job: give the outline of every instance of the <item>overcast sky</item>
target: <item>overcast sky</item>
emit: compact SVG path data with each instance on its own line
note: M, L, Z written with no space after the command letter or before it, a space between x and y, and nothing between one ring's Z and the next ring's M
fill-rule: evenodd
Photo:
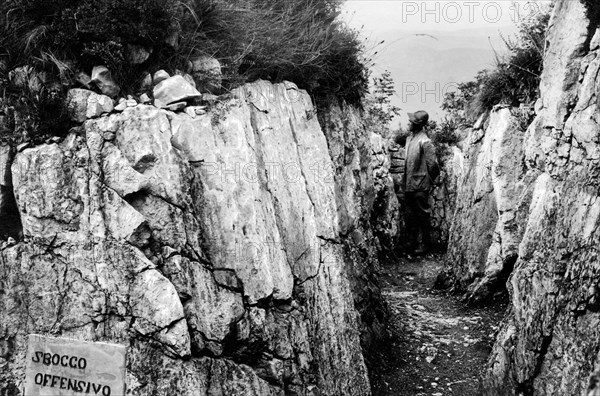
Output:
M541 12L550 1L501 0L497 1L471 1L429 0L425 1L391 0L347 0L343 9L343 19L352 27L360 30L367 43L367 47L377 51L372 69L373 76L379 75L385 70L390 70L396 84L396 94L392 101L406 112L419 108L429 111L436 120L442 118L441 105L446 87L474 79L477 72L483 69L493 67L496 54L506 50L500 35L509 36L515 32L517 23ZM385 40L385 44L377 45L381 40Z
M442 31L448 31L475 28L512 26L518 18L526 16L537 11L538 6L535 2L522 0L513 2L509 0L493 1L452 1L448 0L432 1L374 0L349 0L344 4L345 18L354 27L364 26L365 31L372 31L396 29L414 32L435 30Z

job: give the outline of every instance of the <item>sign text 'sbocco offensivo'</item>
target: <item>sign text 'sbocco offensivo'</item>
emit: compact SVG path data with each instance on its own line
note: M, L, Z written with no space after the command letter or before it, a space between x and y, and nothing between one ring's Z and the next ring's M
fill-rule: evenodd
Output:
M26 371L25 396L69 396L83 394L87 395L120 396L125 395L125 379L126 347L120 345L79 341L70 339L49 337L38 335L29 335Z

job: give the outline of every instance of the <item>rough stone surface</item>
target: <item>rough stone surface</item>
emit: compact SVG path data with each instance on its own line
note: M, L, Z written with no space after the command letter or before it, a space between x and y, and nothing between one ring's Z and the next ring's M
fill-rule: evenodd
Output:
M112 78L110 71L104 66L95 66L92 71L91 80L90 82L95 84L102 93L114 99L120 92L120 88Z
M373 191L369 168L372 158L368 136L350 137L363 145L351 163L359 163L358 172L335 173L346 159L330 155L337 152L335 133L359 133L360 128L342 128L324 135L318 122L309 95L297 90L297 101L288 101L289 85L258 82L238 89L224 106L195 117L142 104L84 123L85 135L72 133L63 140L28 148L17 154L12 165L13 188L23 226L24 240L0 252L0 393L19 395L23 387L26 335L36 333L129 345L127 386L131 395L368 395L370 391L361 345L361 334L383 327L382 311L369 299L377 292L368 266L377 262L369 238ZM341 230L366 236L359 247ZM246 91L256 92L258 99L250 102ZM352 215L335 204L344 200ZM354 186L340 188L351 180Z
M453 220L445 270L438 281L465 293L469 301L475 303L486 300L505 290L505 283L518 257L518 248L524 228L520 225L524 219L531 193L526 187L524 181L524 153L523 144L525 132L520 129L517 117L512 114L515 110L505 107L497 107L490 114L486 129L473 129L464 144L466 152L464 169L460 175L456 200L456 210Z
M67 105L67 111L70 119L76 122L83 122L87 119L87 115L88 99L94 92L89 90L83 89L72 89L68 92L66 101Z
M370 136L371 152L371 161L372 177L374 181L374 188L376 196L373 211L378 214L373 218L373 225L375 234L377 238L377 249L380 251L393 251L397 243L397 238L401 224L400 219L400 202L395 192L394 180L391 175L390 170L391 163L389 153L391 142L385 139L380 135L372 132Z
M377 247L386 246L387 238L397 238L386 230L383 234L377 235L374 230L379 222L391 223L398 212L386 212L384 208L393 208L393 204L389 205L385 202L393 202L395 197L380 193L383 191L392 194L389 190L377 190L376 184L385 185L374 180L375 162L373 152L379 152L380 148L373 149L371 143L380 139L367 133L359 112L350 107L342 106L333 108L325 114L321 114L320 122L328 142L329 154L334 164L335 198L339 228L342 235L343 252L356 307L361 317L359 327L364 354L369 368L381 363L377 361L378 356L374 353L379 346L379 341L385 338L387 309L379 289L377 275L380 269L378 257L390 252L379 251ZM291 91L287 94L292 98L296 97L296 91ZM326 173L322 175L329 180L332 176Z
M112 98L111 100L108 96L102 95L93 94L88 97L88 100L86 114L86 118L95 118L105 113L109 113L114 109Z
M33 92L39 92L43 88L47 78L46 74L42 72L36 71L32 66L27 65L25 66L18 67L8 73L8 77L10 84L17 88L30 90Z
M66 103L68 114L71 120L81 123L88 119L98 117L103 114L112 112L114 108L112 100L107 96L97 94L89 90L76 88L68 91Z
M431 219L431 227L430 242L435 249L446 250L450 239L450 232L453 222L456 208L459 179L463 172L464 166L464 154L461 148L455 145L439 144L439 151L440 175L430 197L430 203L432 212Z
M153 94L155 101L155 105L158 107L164 107L179 102L184 102L201 97L201 95L183 76L175 75L159 82L153 89Z
M600 132L598 116L598 73L600 69L599 30L587 19L584 5L578 1L560 0L555 3L550 22L540 86L541 98L536 105L536 117L523 138L524 161L516 161L503 174L524 174L522 191L517 183L507 184L507 192L531 197L524 200L523 217L515 222L516 229L501 229L511 224L501 202L518 209L517 196L494 197L498 214L491 213L495 205L489 204L487 219L501 220L485 231L493 235L509 235L507 251L518 256L507 284L510 307L497 337L484 378L482 392L487 395L600 395L600 298L598 254L600 243ZM492 252L499 260L507 255L495 248L482 255L487 260ZM482 227L482 222L474 219L473 227ZM486 245L493 246L498 242L490 238ZM504 251L504 240L499 244Z
M152 82L155 86L156 85L165 80L171 77L165 70L159 70L155 72L152 78Z

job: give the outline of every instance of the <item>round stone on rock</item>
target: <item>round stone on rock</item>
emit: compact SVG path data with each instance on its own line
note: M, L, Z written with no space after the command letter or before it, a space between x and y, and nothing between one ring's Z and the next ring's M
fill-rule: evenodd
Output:
M120 87L116 84L112 78L111 74L107 67L103 66L95 66L92 71L92 76L91 82L95 84L100 89L103 94L108 96L112 98L116 97L120 91Z
M156 85L165 80L169 78L170 78L170 76L166 71L161 69L156 72L155 73L153 77L153 84Z
M140 102L146 104L146 103L150 103L152 101L150 97L147 94L143 93L144 94L140 95Z
M181 76L173 76L161 82L154 87L153 94L155 101L166 106L173 103L189 101L201 97L201 94Z

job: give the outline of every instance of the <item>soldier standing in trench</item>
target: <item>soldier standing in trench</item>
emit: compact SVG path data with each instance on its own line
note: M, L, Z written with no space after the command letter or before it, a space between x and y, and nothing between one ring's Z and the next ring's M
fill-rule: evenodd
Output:
M410 253L421 255L426 253L430 229L430 217L431 211L429 203L429 197L435 180L439 175L440 171L433 144L425 131L429 118L428 113L422 110L414 113L408 113L409 121L409 135L406 139L405 148L405 164L404 175L402 184L404 191L405 211L404 215L408 238L407 248Z

